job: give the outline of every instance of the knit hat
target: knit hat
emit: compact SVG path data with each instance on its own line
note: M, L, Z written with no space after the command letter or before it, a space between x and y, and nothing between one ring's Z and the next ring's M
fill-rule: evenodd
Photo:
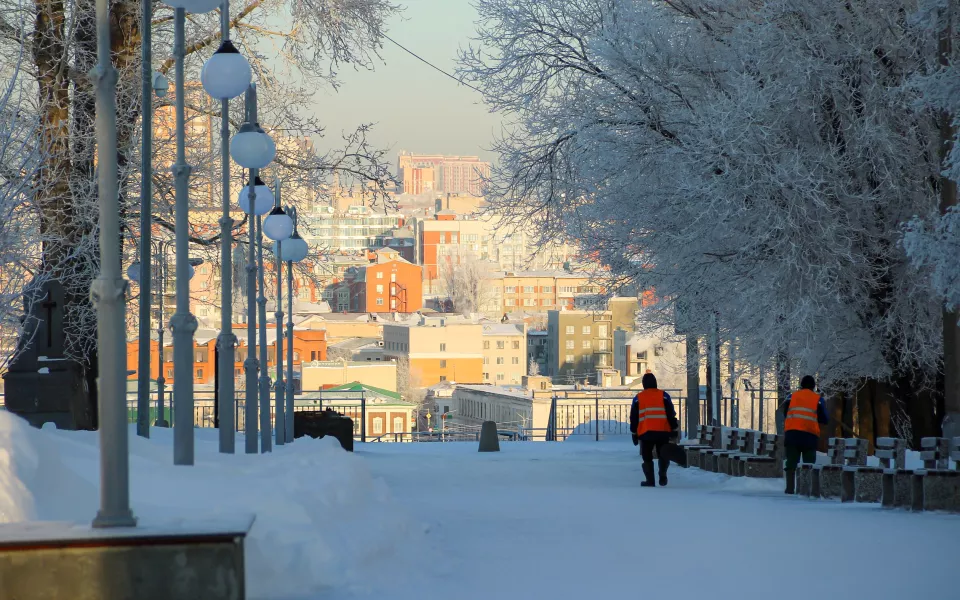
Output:
M800 387L803 389L811 390L815 390L816 384L814 377L809 375L805 375L801 380Z
M655 376L651 373L645 373L642 378L642 384L644 389L657 389L657 381Z

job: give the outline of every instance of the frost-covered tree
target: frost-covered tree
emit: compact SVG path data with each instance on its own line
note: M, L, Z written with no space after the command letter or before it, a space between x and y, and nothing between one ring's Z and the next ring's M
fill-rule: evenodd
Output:
M922 285L927 273L910 264L900 242L902 224L913 214L927 214L937 203L938 141L935 114L914 107L917 94L904 85L936 52L936 42L909 20L918 3L899 0L797 0L787 1L635 0L477 0L481 18L477 46L463 54L461 74L484 90L488 104L508 119L507 133L496 143L501 159L488 187L493 203L511 219L536 223L544 240L568 236L610 268L611 289L628 281L663 298L655 327L671 320L675 303L681 299L695 325L704 335L715 313L725 339L737 338L740 358L765 363L780 354L802 372L816 372L824 385L866 395L910 413L916 434L935 431L937 415L928 389L936 385L940 352L940 307ZM861 430L869 437L873 432L873 410L865 410Z
M0 0L0 71L8 71L22 51L30 63L21 70L31 76L23 88L30 91L38 124L34 141L44 152L31 186L38 240L42 247L41 272L62 282L66 291L64 322L68 355L83 367L91 397L95 397L97 369L95 318L89 299L89 288L98 268L97 211L93 125L95 118L94 90L88 73L96 62L96 21L93 0ZM325 135L325 123L311 112L310 102L318 89L338 86L337 69L344 64L369 68L375 60L385 19L398 9L387 0L237 0L231 2L231 36L251 62L260 92L260 121L273 135L304 139ZM110 3L112 57L119 74L117 108L121 217L125 244L138 236L138 202L139 128L144 99L140 98L140 1L116 0ZM305 151L305 145L280 143L275 168L281 169L287 185L320 191L333 173L367 182L379 190L389 177L383 151L372 148L366 138L368 124L344 131L342 147L322 155ZM172 94L155 106L158 115L154 149L154 222L172 232L171 130L160 127L166 106L175 101ZM189 16L187 23L187 82L197 82L203 61L215 51L220 42L219 11ZM192 198L217 194L217 152L203 149L205 140L188 140L193 168ZM154 1L153 46L156 69L169 74L172 70L173 9ZM191 135L198 136L197 120L208 120L207 136L217 136L220 108L193 85L186 93ZM213 247L218 241L217 233L192 226L191 239L200 247ZM242 99L237 99L231 110L233 130L240 124ZM218 256L214 250L206 256L214 263Z

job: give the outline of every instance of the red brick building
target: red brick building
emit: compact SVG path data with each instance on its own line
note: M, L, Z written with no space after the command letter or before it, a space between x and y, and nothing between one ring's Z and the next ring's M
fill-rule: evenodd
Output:
M378 313L411 313L419 310L423 307L422 268L403 259L395 250L383 248L374 253L373 264L348 271L345 278L350 289L351 301L351 312Z
M302 361L327 360L327 351L326 332L322 330L301 330L295 329L293 333L294 369L299 371ZM214 383L216 354L215 349L217 331L204 336L200 330L194 343L194 358L193 371L195 384L207 384ZM234 376L243 376L243 364L247 354L245 325L236 325L234 331L241 343L236 349L234 369ZM164 378L167 385L173 384L173 350L171 336L165 336L164 359ZM267 324L267 339L268 369L273 370L276 365L276 334L274 324ZM127 342L127 371L136 371L138 364L139 341L135 339ZM151 340L151 353L150 380L156 380L158 376L159 361L157 355L158 345L156 340ZM287 353L286 339L284 339L283 359L286 370ZM134 373L127 377L133 381L139 377Z

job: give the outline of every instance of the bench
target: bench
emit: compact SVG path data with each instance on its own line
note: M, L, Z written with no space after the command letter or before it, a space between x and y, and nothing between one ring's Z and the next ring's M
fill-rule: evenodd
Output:
M682 445L687 457L687 463L689 467L700 467L699 457L700 458L699 452L701 449L718 448L719 441L720 433L720 427L701 425L698 428L698 437L696 443L684 444Z
M729 475L733 475L734 463L736 457L744 453L744 449L749 442L751 450L750 454L752 454L752 449L755 445L755 437L750 430L738 428L732 428L727 447L727 453L716 454L716 472Z
M747 477L768 478L777 478L782 477L782 459L781 444L782 438L776 434L760 433L756 456L742 456L738 459L742 466L743 475Z
M911 478L911 506L913 510L931 510L960 511L960 469L949 470L950 461L953 457L960 456L960 438L930 438L921 439L921 457L925 468L914 472Z
M912 471L906 469L906 455L907 443L904 439L885 437L877 438L875 453L883 469L882 482L881 505L885 507L903 507L910 506L912 494L911 481Z
M881 497L883 469L866 466L868 447L868 440L857 438L844 438L843 445L844 450L843 455L845 463L842 470L841 483L841 502L879 502Z
M842 475L844 463L845 446L845 442L844 438L829 438L828 443L828 452L829 464L821 465L817 473L819 489L820 492L819 497L826 499L833 499L841 497L842 487Z
M730 429L721 436L721 446L719 449L715 448L700 450L700 464L702 469L712 472L719 472L719 458L728 454L736 451L739 435L739 429Z
M727 474L733 476L744 476L744 459L757 456L757 440L759 432L754 430L747 429L742 431L742 435L738 438L738 448L736 453L729 456L727 464L728 466Z

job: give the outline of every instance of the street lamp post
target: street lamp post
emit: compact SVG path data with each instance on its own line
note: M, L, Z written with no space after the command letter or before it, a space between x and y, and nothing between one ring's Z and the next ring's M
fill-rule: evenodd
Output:
M258 323L259 372L258 385L260 417L261 452L267 452L272 450L270 404L270 381L268 373L268 356L266 336L266 318L264 284L263 253L263 227L262 216L258 215L256 219L257 241L256 252L257 264L257 297Z
M293 263L303 260L308 255L308 247L306 241L302 239L297 230L298 218L296 209L288 206L287 211L293 222L294 228L291 236L278 251L283 261L287 262L288 305L287 338L288 363L285 390L285 439L288 443L294 441L294 409L293 364L294 360L293 347Z
M232 232L233 220L230 216L230 166L229 143L230 137L229 114L229 100L242 94L249 86L253 74L246 60L236 49L230 40L229 0L223 0L221 7L221 47L205 64L201 76L202 85L209 95L221 101L221 167L222 213L219 223L221 227L221 323L217 343L220 378L218 384L219 411L219 449L221 453L235 453L234 419L235 387L233 375L237 337L233 333L232 272L231 264Z
M166 289L167 255L166 250L169 245L170 240L161 240L158 244L156 250L156 267L154 271L157 277L158 301L157 320L158 326L157 330L158 336L157 418L153 425L157 427L170 427L165 417L165 385L166 381L163 374L165 365L163 337L165 329L164 324L164 298ZM140 262L132 263L127 271L128 279L141 285L141 294L144 294L144 281L147 275ZM202 264L203 259L197 258L192 258L188 260L190 266L189 273L191 281L195 273L194 267ZM138 405L138 423L140 418L139 414L141 410ZM149 412L149 405L144 412ZM146 373L149 373L149 365Z
M168 83L165 77L152 69L152 2L143 1L142 8L141 52L142 56L141 75L142 92L141 153L140 244L141 276L139 308L138 387L138 408L137 435L149 438L149 394L151 294L152 178L152 142L153 92L159 97L166 96Z
M110 13L108 0L95 0L98 64L90 74L96 85L96 131L98 166L100 273L91 288L91 299L97 310L98 352L100 359L98 399L100 434L100 507L92 523L93 527L131 527L137 525L129 503L129 470L126 389L125 342L125 302L127 283L122 274L119 241L120 236L119 177L117 156L116 89L118 74L111 62Z
M189 226L189 181L192 167L185 160L185 135L184 62L186 54L185 37L186 12L197 13L208 13L221 5L220 0L163 0L174 9L174 28L176 144L176 161L172 169L174 175L175 197L176 311L171 320L174 345L174 378L177 383L174 388L174 465L192 465L194 461L194 409L193 385L194 333L197 328L197 320L189 311L189 285L190 275L188 230Z
M269 428L270 424L269 415L270 381L267 373L266 322L264 287L264 265L262 255L262 235L266 236L277 243L276 252L280 251L279 247L282 241L290 237L293 230L293 221L280 206L278 197L275 205L260 227L260 235L258 252L259 256L260 290L261 294L258 300L260 311L261 359L263 363L260 382L261 388L261 407L265 407L266 419L262 418L268 429L264 439L265 446L269 447ZM283 402L278 402L276 407L275 422L277 441L278 445L284 444L286 436L284 432L286 422ZM281 350L278 345L277 351Z
M285 414L284 408L285 402L284 396L285 390L283 368L283 275L282 245L282 240L276 242L274 250L276 270L277 293L275 317L276 321L276 344L275 350L276 356L275 411L277 423L276 434L276 446L283 445L286 441L286 419L283 420L284 427L280 427L281 415ZM275 188L274 192L277 204L281 203L281 180L278 176L275 181Z
M245 448L247 453L257 453L257 420L258 406L256 342L256 264L255 259L256 245L255 218L268 212L273 203L272 194L258 177L258 171L272 161L276 153L276 148L273 142L259 126L257 120L255 84L249 84L245 99L247 120L230 141L230 154L234 161L242 167L249 170L249 184L242 190L239 198L241 207L248 215L249 238L247 272L247 357L244 363L246 379L245 434Z

